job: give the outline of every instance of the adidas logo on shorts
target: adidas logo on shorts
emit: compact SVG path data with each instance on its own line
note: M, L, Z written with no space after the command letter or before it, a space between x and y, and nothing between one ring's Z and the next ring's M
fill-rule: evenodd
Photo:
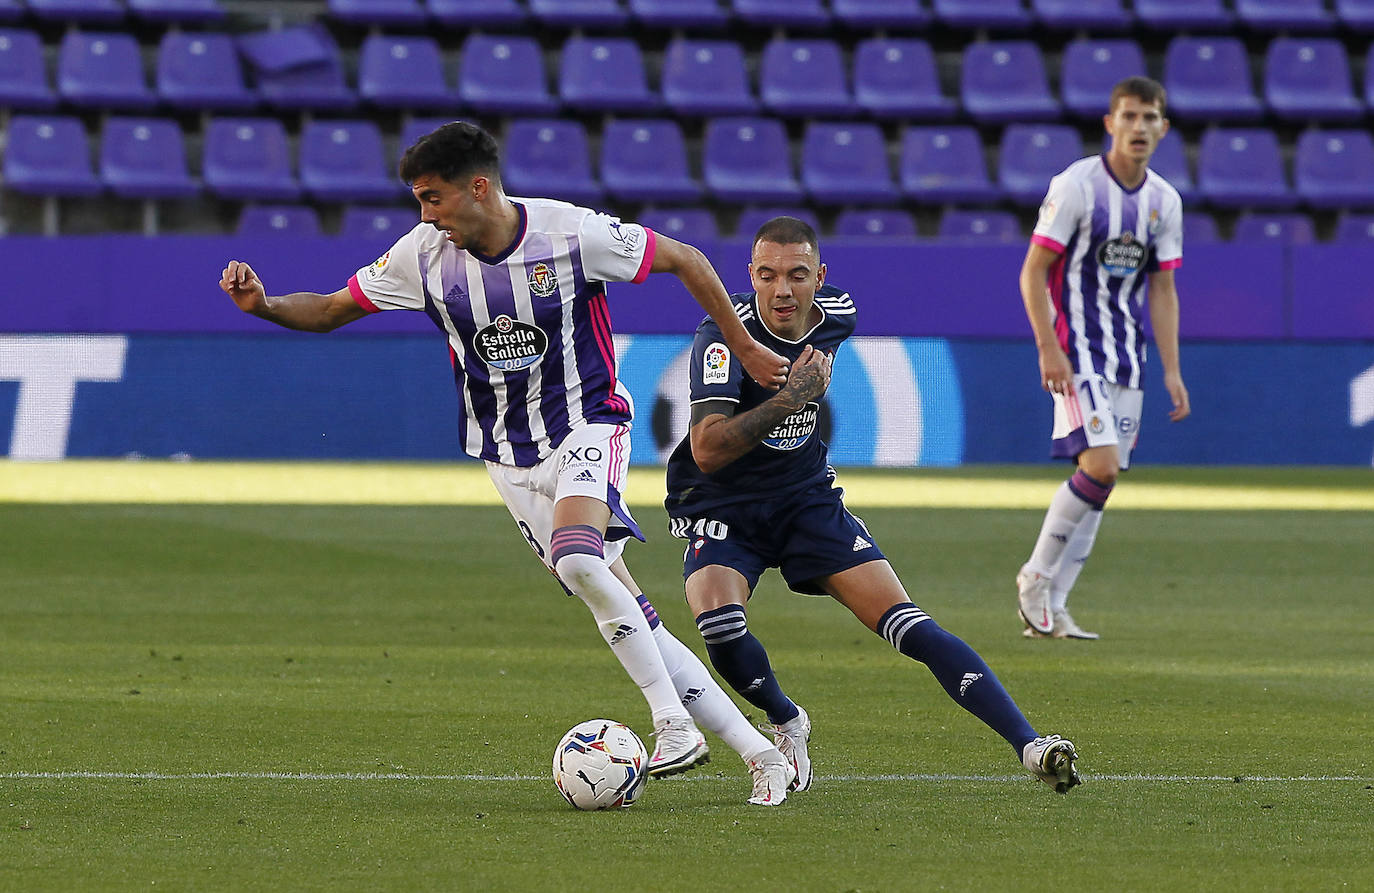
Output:
M596 478L589 470L584 470L578 474L572 479L576 482L595 482Z

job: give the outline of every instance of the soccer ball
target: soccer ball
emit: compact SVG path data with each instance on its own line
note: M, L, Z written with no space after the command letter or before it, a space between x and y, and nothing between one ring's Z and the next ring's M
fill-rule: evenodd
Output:
M560 741L553 756L552 773L555 784L562 795L571 805L582 810L596 810L629 807L639 797L646 779L648 755L644 745L631 729L620 723L605 719L593 719L578 724L568 731Z

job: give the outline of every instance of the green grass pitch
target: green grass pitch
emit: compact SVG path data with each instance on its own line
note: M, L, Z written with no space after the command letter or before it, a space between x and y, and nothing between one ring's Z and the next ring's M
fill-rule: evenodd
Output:
M1040 526L1041 508L858 507L919 605L980 650L1039 730L1073 737L1087 783L1063 797L1023 773L1006 744L950 702L925 669L901 657L833 602L790 595L772 574L757 592L750 617L788 691L812 713L816 784L775 810L748 806L744 764L714 738L712 764L684 777L651 782L638 805L619 813L575 813L558 797L547 774L554 742L574 722L601 715L623 720L646 737L648 712L576 601L565 596L529 554L502 507L461 505L272 505L47 503L6 499L0 486L0 890L799 890L1374 890L1374 514L1367 509L1111 510L1072 604L1080 623L1103 634L1099 642L1030 641L1020 637L1011 579ZM1131 472L1119 489L1182 481L1214 483L1250 494L1292 485L1340 500L1370 490L1369 470L1150 469ZM635 507L651 543L632 547L629 562L671 629L704 654L680 594L680 543L666 536L662 510L645 501ZM1061 470L1049 467L852 476L872 486L1019 479L1051 486Z

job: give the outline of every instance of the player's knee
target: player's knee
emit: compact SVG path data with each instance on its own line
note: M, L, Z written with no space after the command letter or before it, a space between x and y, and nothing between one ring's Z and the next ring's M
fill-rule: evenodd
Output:
M1079 458L1079 471L1087 475L1100 486L1109 488L1115 485L1119 474L1119 464L1115 455L1107 456L1086 455Z

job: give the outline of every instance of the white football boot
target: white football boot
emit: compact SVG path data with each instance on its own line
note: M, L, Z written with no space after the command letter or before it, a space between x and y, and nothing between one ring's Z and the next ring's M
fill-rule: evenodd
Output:
M786 800L788 791L795 782L796 773L791 763L780 751L775 750L755 760L746 760L753 779L752 793L747 802L752 805L775 806L782 804Z
M697 766L709 762L709 748L704 737L691 718L664 721L652 732L657 744L649 761L647 772L651 777L665 777L685 772Z
M1065 608L1054 612L1053 619L1053 637L1086 640L1095 640L1099 638L1099 633L1085 631L1076 623Z
M1022 756L1023 764L1030 772L1062 794L1083 781L1076 770L1077 755L1073 743L1056 735L1036 738L1024 746Z
M795 773L795 777L791 790L804 791L809 788L812 780L812 769L807 746L812 728L807 712L798 705L798 716L782 724L764 723L759 726L760 730L773 735L774 742L778 749L791 764Z
M1029 628L1042 635L1050 635L1053 629L1053 615L1051 609L1051 578L1035 572L1023 566L1016 578L1020 616Z

